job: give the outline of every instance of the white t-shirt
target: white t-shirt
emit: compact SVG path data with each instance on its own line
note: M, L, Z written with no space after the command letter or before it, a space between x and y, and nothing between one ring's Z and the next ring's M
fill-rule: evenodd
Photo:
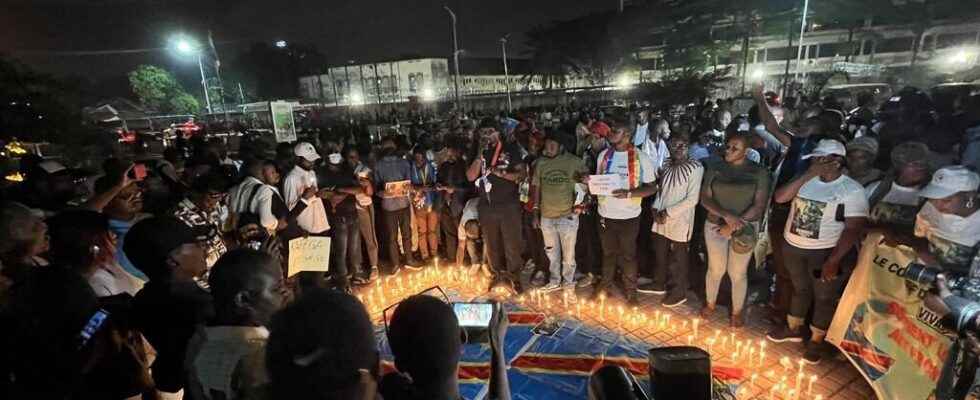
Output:
M318 234L326 231L330 229L326 212L321 198L317 197L307 200L301 197L304 190L308 187L317 188L317 181L315 172L311 171L307 171L296 165L287 176L284 183L285 199L289 210L296 206L302 200L307 206L297 218L297 223L299 227L312 234Z
M95 271L88 279L88 282L98 297L105 297L112 296L124 293L134 296L144 286L142 281L126 271L113 260L113 261L99 267Z
M619 220L625 220L639 217L641 210L641 198L620 199L613 196L598 196L599 202L598 210L601 217ZM615 152L611 159L608 168L604 164L606 152L614 150L608 149L600 153L597 160L597 171L605 171L599 173L612 174L618 174L623 178L623 182L628 182L628 152ZM656 178L656 170L650 157L641 151L635 150L639 161L639 180L641 185L654 182Z
M893 182L888 193L884 195L880 201L870 209L869 218L871 222L894 225L900 227L905 227L910 228L914 226L917 214L920 208L921 200L919 196L920 188L902 186ZM865 188L865 196L870 202L870 198L880 185L880 181L871 184Z
M944 214L940 212L931 204L927 202L917 214L915 223L914 232L916 236L926 238L929 243L929 251L939 262L944 268L951 268L964 273L969 269L978 250L977 245L980 240L980 212L975 212L966 218L953 214Z
M802 249L827 249L835 246L844 230L845 222L837 220L837 208L843 204L843 217L868 217L868 202L861 185L849 177L843 175L831 182L822 182L819 177L812 178L802 186L792 203L791 211L784 230L784 237L789 244Z

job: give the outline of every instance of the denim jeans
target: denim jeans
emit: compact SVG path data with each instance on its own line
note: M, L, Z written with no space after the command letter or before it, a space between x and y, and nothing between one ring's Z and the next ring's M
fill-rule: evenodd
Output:
M362 260L360 240L360 232L358 226L358 221L356 217L335 217L331 219L331 238L330 271L335 283L340 286L347 286L349 274L353 273L360 264Z
M705 247L706 245L708 270L706 278L706 299L708 304L714 305L716 302L720 284L723 277L727 273L731 281L732 289L732 305L731 310L733 314L741 313L746 298L747 286L747 269L753 252L741 254L736 252L731 245L731 239L723 236L715 231L719 226L707 220L704 227Z
M575 285L574 276L576 267L575 256L575 249L578 230L578 215L573 214L557 218L541 218L540 225L547 257L550 261L550 284Z

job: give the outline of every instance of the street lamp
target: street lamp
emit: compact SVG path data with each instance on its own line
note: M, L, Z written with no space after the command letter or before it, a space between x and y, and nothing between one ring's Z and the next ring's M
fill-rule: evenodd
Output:
M454 101L456 110L459 111L459 87L458 83L459 77L459 52L457 36L457 21L456 14L446 5L444 5L444 9L449 13L451 19L452 25L453 53L455 71L454 82Z
M287 43L285 40L279 40L275 42L275 46L278 48L286 48L288 44Z
M501 46L502 51L503 65L505 77L505 84L506 88L507 100L508 113L512 112L511 90L510 87L509 74L507 60L506 46L507 40L510 34L508 33L499 39Z
M208 114L213 113L212 105L211 103L204 70L201 50L197 44L191 40L185 37L181 37L176 40L174 47L180 53L186 55L196 55L199 67L201 78L201 83L206 103Z

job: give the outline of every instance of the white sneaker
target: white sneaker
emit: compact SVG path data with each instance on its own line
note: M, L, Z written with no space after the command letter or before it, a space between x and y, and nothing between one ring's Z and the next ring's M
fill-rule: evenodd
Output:
M555 291L562 289L561 285L557 283L549 283L538 289L542 292L547 293Z
M472 276L476 275L480 273L481 273L481 265L477 264L473 264L469 266L468 270L468 274Z
M594 277L591 273L587 273L584 277L577 281L576 287L580 288L584 288L593 285L594 281Z
M528 270L533 269L537 266L536 265L533 259L528 259L525 264L524 266L524 270Z

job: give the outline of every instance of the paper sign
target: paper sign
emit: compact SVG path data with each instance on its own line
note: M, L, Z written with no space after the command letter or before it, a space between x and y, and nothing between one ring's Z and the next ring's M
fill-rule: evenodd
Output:
M306 271L327 272L329 266L331 239L328 237L308 237L306 238L297 238L289 241L288 276L292 276L299 272Z
M290 103L279 101L269 103L274 132L278 143L289 142L294 142L297 140L295 124L293 113L293 108Z
M626 187L625 182L622 176L617 174L606 174L602 175L591 175L588 182L589 192L595 195L603 195L607 196L612 195L613 190L625 189Z
M390 182L386 183L385 188L386 193L388 197L404 197L408 196L411 186L411 180L404 180L402 181Z

